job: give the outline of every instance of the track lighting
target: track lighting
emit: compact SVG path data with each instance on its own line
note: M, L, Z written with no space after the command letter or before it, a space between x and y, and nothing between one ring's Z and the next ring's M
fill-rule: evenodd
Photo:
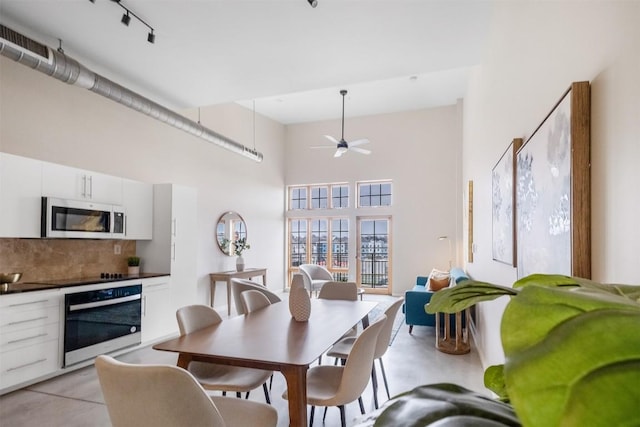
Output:
M129 24L131 19L129 15L129 14L128 10L122 17L120 22L126 26L130 25Z
M147 41L152 44L156 43L155 42L155 38L154 29L150 25L121 3L122 0L110 0L119 5L126 12L122 15L121 22L124 26L129 26L131 19L131 15L135 18L141 23L146 26L150 30L147 37ZM88 0L92 3L95 3L95 0Z
M316 7L318 2L316 1L318 0L307 0L308 2L311 6L311 7L315 8Z

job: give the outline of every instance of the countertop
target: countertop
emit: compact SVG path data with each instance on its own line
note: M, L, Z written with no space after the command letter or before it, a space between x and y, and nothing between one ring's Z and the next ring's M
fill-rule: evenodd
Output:
M106 283L157 277L170 276L166 273L141 273L137 275L129 275L125 274L119 275L111 275L108 277L100 277L100 276L65 279L31 282L18 282L6 285L0 285L0 295L11 294L68 287L86 285Z

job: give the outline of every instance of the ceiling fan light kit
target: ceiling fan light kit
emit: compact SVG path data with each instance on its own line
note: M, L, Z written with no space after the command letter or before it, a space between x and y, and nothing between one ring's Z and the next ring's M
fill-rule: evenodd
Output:
M370 150L357 147L357 146L371 142L367 139L359 139L348 143L344 138L344 121L345 101L345 97L348 91L343 89L339 91L342 97L342 131L341 138L339 141L331 135L324 135L327 139L336 144L336 151L333 157L340 157L348 151L354 151L365 155L372 154ZM331 148L331 146L313 146L310 148Z

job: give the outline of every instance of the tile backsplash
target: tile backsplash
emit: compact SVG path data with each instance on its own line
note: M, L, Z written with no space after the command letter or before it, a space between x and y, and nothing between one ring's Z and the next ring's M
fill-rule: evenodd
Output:
M127 257L136 255L136 240L92 240L70 239L6 239L0 238L0 272L6 273L17 272L23 273L21 281L26 282L45 280L70 279L85 277L99 276L101 272L118 273L127 273ZM114 245L120 245L120 254L114 254Z

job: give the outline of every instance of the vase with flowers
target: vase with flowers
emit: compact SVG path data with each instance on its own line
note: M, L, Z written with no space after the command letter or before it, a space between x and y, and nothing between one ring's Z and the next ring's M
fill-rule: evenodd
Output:
M250 249L250 245L246 241L246 237L242 237L233 241L233 253L237 256L236 263L236 268L238 272L242 272L244 269L244 259L242 256L243 250Z

